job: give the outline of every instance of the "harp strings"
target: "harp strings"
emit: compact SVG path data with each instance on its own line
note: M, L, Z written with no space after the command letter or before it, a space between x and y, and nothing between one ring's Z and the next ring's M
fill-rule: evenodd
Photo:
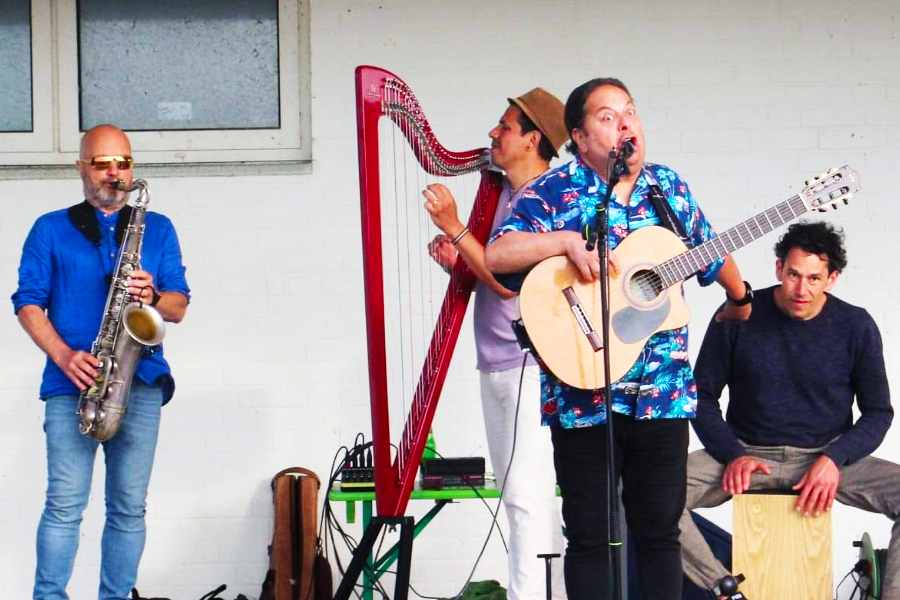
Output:
M425 149L429 147L414 119L399 118L395 121L384 118L379 120L383 255L386 316L385 335L389 384L391 439L399 440L408 416L415 421L421 415L409 415L410 411L419 408L411 403L415 393L423 394L428 377L421 377L423 369L427 372L435 370L438 357L429 353L432 337L436 337L438 346L443 346L446 328L438 322L448 285L457 285L429 255L428 245L440 232L424 207L425 199L420 192L433 183L440 183L450 190L457 204L457 216L463 224L467 222L473 206L480 179L479 172L450 177L433 175L422 168L409 139L421 139ZM432 160L425 150L425 161Z

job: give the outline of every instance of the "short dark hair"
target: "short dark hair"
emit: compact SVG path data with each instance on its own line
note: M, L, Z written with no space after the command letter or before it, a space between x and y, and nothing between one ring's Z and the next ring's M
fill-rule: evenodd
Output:
M623 82L616 78L606 77L593 79L575 88L570 94L564 107L564 123L571 139L574 129L583 127L585 115L585 105L588 98L595 89L605 85L609 85L619 88L631 97L630 92ZM573 138L565 147L573 156L579 156L579 151Z
M835 271L839 273L847 266L846 250L844 246L844 234L842 229L836 228L830 223L823 221L802 221L790 226L774 247L776 256L783 264L786 260L791 250L797 248L809 253L827 257L829 274Z
M517 119L521 129L522 135L536 130L540 135L540 141L537 148L538 154L543 160L550 161L556 155L548 138L527 115L521 108Z

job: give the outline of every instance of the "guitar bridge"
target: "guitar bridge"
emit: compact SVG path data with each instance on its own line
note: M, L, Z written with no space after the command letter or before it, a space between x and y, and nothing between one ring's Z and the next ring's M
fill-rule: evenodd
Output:
M602 340L594 328L574 290L570 286L563 289L562 292L566 299L579 326L591 345L592 349L597 352L603 349Z

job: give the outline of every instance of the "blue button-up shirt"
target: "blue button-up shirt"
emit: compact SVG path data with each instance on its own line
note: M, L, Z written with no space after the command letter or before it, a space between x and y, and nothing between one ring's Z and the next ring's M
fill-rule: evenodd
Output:
M696 385L688 356L688 329L684 327L655 333L649 338L636 362L625 376L611 385L613 396L613 411L640 419L665 418L691 418L696 415L697 397ZM492 236L492 241L509 231L546 232L561 230L582 231L593 224L597 206L605 196L608 185L579 158L551 171L526 190L512 214ZM694 200L686 183L673 171L662 165L645 163L626 206L616 202L614 194L609 211L608 247L614 250L630 232L642 227L661 224L649 197L649 185L654 182L659 186L689 237L688 244L693 247L716 236ZM542 367L542 420L545 425L560 425L565 428L590 426L605 423L606 411L602 390L581 390L562 383L546 369ZM724 261L718 260L698 273L700 285L708 285L714 281Z
M19 269L18 290L11 296L15 312L27 305L35 305L47 311L48 317L58 334L72 349L89 351L99 331L108 294L108 277L113 275L118 252L114 234L120 212L108 216L94 207L101 234L99 245L94 245L72 224L66 208L43 215L34 224L25 242ZM146 216L141 268L151 274L158 292L179 292L190 298L178 239L171 221L158 213L148 212ZM154 383L161 379L166 389L165 401L169 400L175 387L161 345L157 351L140 359L134 376L147 383ZM40 389L41 399L62 394L79 394L77 387L48 357Z

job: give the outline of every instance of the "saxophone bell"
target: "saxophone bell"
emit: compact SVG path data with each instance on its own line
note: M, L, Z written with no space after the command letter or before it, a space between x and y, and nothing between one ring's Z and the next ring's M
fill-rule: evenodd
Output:
M137 302L133 302L124 307L122 325L127 333L138 343L147 346L154 346L163 340L165 332L165 323L159 312L154 307Z

